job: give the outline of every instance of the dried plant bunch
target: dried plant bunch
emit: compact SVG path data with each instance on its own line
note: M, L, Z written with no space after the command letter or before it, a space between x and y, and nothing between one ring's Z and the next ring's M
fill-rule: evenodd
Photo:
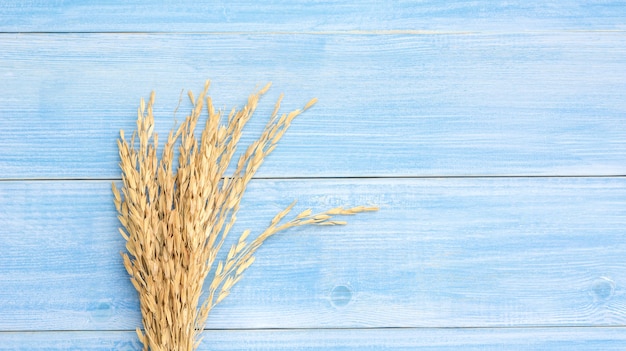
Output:
M170 132L161 152L161 158L157 155L158 137L154 130L153 108L155 96L153 91L147 103L142 99L138 110L137 129L128 142L122 129L118 143L122 181L121 189L112 184L115 205L121 225L120 232L126 241L127 252L122 253L124 265L139 296L143 329L137 328L137 334L145 350L195 350L201 341L200 335L212 308L224 299L255 259L254 254L265 240L282 230L303 225L340 225L346 222L337 220L335 216L378 210L373 207L335 208L315 214L307 210L287 220L295 202L276 215L265 230L249 241L249 229L243 232L224 258L219 259L218 255L236 220L242 197L248 184L265 159L274 149L295 118L316 103L316 99L311 100L300 110L279 114L281 95L261 136L249 145L237 160L232 175L225 175L233 158L244 127L254 112L260 97L269 89L270 84L250 95L245 106L229 112L225 124L221 124L222 112L216 111L208 94L209 84L208 80L198 98L188 92L193 108L184 121ZM203 129L198 139L196 129L204 110L208 113ZM174 168L175 148L179 151L177 164ZM211 284L206 289L202 286L208 277Z

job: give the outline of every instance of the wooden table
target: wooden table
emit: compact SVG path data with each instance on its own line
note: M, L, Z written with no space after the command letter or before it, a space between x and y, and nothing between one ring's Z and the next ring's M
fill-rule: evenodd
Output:
M626 350L626 155L626 3L622 1L315 1L118 1L0 1L0 6L0 350L140 350L134 329L140 326L138 300L118 255L125 243L119 232L109 184L120 179L116 141L119 129L133 130L139 99L156 90L157 132L164 136L189 106L185 101L175 114L182 89L200 90L208 78L215 105L228 110L268 81L274 82L245 133L243 144L257 137L281 92L285 92L284 110L300 107L314 96L319 104L299 117L250 185L234 232L262 230L276 212L298 198L298 209L324 210L333 206L378 205L381 211L350 218L348 227L301 228L268 240L243 280L209 318L202 350Z

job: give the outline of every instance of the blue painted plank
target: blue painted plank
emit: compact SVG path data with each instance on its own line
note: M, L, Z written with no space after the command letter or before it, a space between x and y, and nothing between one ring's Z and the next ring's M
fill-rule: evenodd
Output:
M512 31L575 29L592 30L625 29L626 3L622 0L594 1L541 1L537 0L497 1L380 1L375 0L357 1L320 0L292 1L287 0L271 1L234 0L226 1L120 1L18 1L2 0L0 4L0 31L17 32L39 31L62 32L78 31L83 32L124 31L175 32L186 31L237 32L241 31L264 32L289 31L353 31L418 30L453 31Z
M0 35L0 69L0 179L86 179L119 178L115 140L119 128L132 129L139 98L157 90L157 125L162 134L173 125L174 112L182 88L200 89L205 78L214 79L212 93L218 106L227 108L242 103L255 86L274 80L275 87L264 101L242 142L249 142L262 128L280 91L286 92L285 109L300 107L312 97L319 97L318 105L297 120L277 150L259 172L259 177L303 177L501 175L618 175L626 173L626 34L622 32L568 32L478 35L156 35L139 34Z
M584 328L456 329L452 328L440 329L411 329L275 330L219 331L204 331L204 340L197 351L258 350L282 351L281 350L305 351L323 350L328 351L369 350L392 351L411 350L452 351L462 350L471 351L525 351L540 350L563 351L622 351L626 342L626 330L622 328ZM118 350L122 351L141 350L134 332L44 332L0 333L0 350Z
M210 317L208 328L498 327L507 326L622 326L626 321L626 239L626 178L486 178L480 179L260 180L253 181L245 199L234 234L249 228L256 233L279 211L296 198L301 199L297 209L323 209L341 205L378 204L382 210L352 218L346 227L302 228L269 240L247 275ZM0 182L0 248L0 331L56 330L132 330L140 324L137 300L117 253L123 249L123 239L119 236L108 181L10 182Z

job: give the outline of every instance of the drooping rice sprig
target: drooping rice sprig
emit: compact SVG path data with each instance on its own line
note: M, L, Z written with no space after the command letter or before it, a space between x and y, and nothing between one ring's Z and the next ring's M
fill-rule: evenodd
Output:
M249 241L250 230L243 231L237 242L230 247L224 260L217 257L236 220L241 200L248 184L265 159L272 151L297 116L315 104L316 99L311 100L301 109L279 114L281 95L261 136L249 145L237 160L232 175L225 174L232 162L245 125L253 115L260 97L270 88L269 84L248 97L247 103L242 109L234 109L228 114L225 125L221 123L222 112L216 111L208 94L209 84L208 80L198 98L188 92L193 108L182 124L170 132L159 156L158 136L154 131L153 109L155 96L153 91L147 103L142 98L138 112L136 130L128 141L122 129L118 143L122 181L121 189L112 184L115 205L121 225L120 232L126 241L126 252L122 253L124 265L139 296L143 330L137 327L137 335L145 350L195 350L201 341L200 335L211 310L229 294L232 288L242 277L243 272L254 262L254 254L266 239L285 229L306 225L340 225L346 223L335 219L336 215L347 215L378 210L373 207L336 208L315 214L308 209L285 222L295 203L273 217L268 228ZM199 138L196 137L196 130L204 110L207 116ZM208 288L204 290L204 281L212 274ZM174 156L178 148L178 160L174 168ZM200 302L203 292L207 292L206 299Z

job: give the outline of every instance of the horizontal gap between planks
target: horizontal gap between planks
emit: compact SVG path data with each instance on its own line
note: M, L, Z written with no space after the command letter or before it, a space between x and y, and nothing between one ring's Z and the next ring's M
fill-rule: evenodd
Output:
M316 330L323 331L333 330L344 331L375 330L420 330L424 331L429 330L522 330L545 329L555 330L562 329L615 329L626 328L626 325L595 325L591 326L571 325L547 325L545 326L539 325L533 326L520 326L462 327L368 327L357 328L351 327L336 327L332 328L328 327L312 328L234 328L230 329L224 328L216 328L204 329L205 332L247 332L256 331L260 332L269 331L312 331ZM84 329L86 330L0 330L0 334L17 333L73 333L82 332L92 333L115 332L130 332L134 333L135 329L121 329L99 330Z
M140 35L202 35L227 36L250 35L258 36L277 35L499 35L522 34L563 33L626 33L626 30L607 30L601 29L597 30L569 29L563 29L559 30L532 30L510 31L447 31L425 30L348 30L326 31L270 31L266 32L260 31L226 31L222 32L218 31L174 31L170 32L166 31L55 31L51 32L43 31L34 31L16 32L10 31L0 32L0 35L4 34L11 35L64 35L83 34L87 35L92 34L117 34Z
M544 178L548 179L553 178L619 178L626 177L626 174L617 174L613 175L469 175L461 176L457 175L447 176L438 176L434 175L426 176L361 176L339 177L325 176L313 177L254 177L253 180L269 180L273 181L288 180L340 180L355 179L360 180L383 179L501 179L505 178L509 179ZM11 178L1 179L0 177L0 182L40 182L44 181L49 182L84 181L121 181L121 178L22 178Z

